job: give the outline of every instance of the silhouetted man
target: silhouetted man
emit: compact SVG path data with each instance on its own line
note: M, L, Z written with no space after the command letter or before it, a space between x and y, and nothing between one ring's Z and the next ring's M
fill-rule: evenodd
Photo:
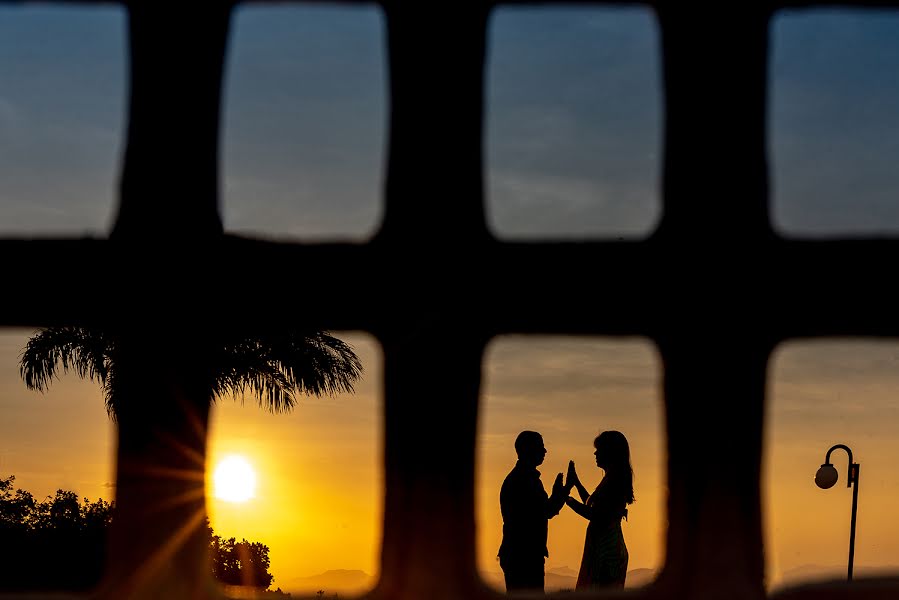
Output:
M540 479L540 472L535 468L542 463L547 452L541 435L533 431L523 431L516 437L515 446L518 457L516 464L504 480L500 494L500 503L503 520L503 539L498 555L504 574L507 591L544 591L545 560L548 556L547 542L548 520L559 513L571 489L564 486L561 472L557 475L552 490L552 496L548 496Z

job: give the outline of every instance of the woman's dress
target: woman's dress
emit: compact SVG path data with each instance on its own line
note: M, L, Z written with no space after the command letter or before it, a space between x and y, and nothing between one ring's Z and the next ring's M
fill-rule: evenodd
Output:
M620 520L628 515L624 498L616 499L617 494L605 484L605 479L587 500L586 505L590 510L590 521L587 527L583 555L576 585L577 591L597 587L624 587L628 563L628 552L625 542Z

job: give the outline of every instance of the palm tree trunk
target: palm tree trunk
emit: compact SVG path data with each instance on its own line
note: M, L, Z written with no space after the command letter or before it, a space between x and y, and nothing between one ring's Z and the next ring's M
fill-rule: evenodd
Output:
M120 340L114 391L116 395L118 432L116 509L110 532L109 557L105 577L98 590L100 597L121 599L144 598L207 598L220 596L209 567L204 476L210 394L206 369L194 360L209 355L198 345L177 337L162 340L157 331L145 336L131 336Z

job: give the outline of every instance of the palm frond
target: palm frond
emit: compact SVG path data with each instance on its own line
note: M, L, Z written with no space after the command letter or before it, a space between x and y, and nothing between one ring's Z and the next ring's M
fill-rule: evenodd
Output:
M106 377L103 385L105 406L108 416L112 421L116 421L116 415L118 414L120 399L118 394L114 393L116 386L116 371L114 362L110 361L108 367Z
M198 367L207 371L210 400L231 395L242 398L247 394L254 396L260 405L275 413L288 412L295 406L297 394L322 396L354 391L354 384L362 374L362 364L350 345L324 331L302 332L290 331L284 333L241 337L216 344ZM82 378L89 378L102 384L108 414L114 421L121 402L125 401L116 391L116 348L112 337L99 330L76 327L57 327L40 330L28 340L20 359L20 374L29 389L45 391L60 372L74 371Z
M231 395L242 398L248 391L259 399L260 404L269 408L274 412L288 412L293 406L293 399L290 393L290 384L286 377L271 360L263 345L254 339L246 339L222 347L221 356L215 362L211 390L213 399Z
M53 380L58 378L60 368L64 374L73 369L79 377L98 381L106 390L113 348L111 340L99 331L80 327L55 327L40 330L29 339L20 357L20 375L29 389L45 392Z
M296 403L295 393L320 396L354 391L354 385L362 372L362 364L350 345L326 332L318 331L309 333L294 332L245 338L223 347L222 355L216 362L217 371L214 376L213 397L217 398L232 394L241 398L247 392L253 395L261 406L273 412L289 412Z
M331 395L343 392L353 392L355 382L362 374L362 364L358 357L348 344L326 332L319 331L308 335L296 334L285 336L284 340L278 339L272 348L272 356L287 375L293 386L302 393L319 396L326 394Z

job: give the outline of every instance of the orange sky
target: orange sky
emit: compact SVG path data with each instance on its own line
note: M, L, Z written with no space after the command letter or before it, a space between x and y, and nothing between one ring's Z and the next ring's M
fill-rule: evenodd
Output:
M811 482L829 447L837 442L850 445L861 468L855 566L857 573L868 567L899 567L899 475L892 463L899 450L899 344L848 341L823 344L786 344L772 357L766 455L763 476L770 584L801 577L803 565L829 566L836 577L845 576L852 491L845 486L846 454L838 450L832 457L841 479L833 489L822 491ZM485 354L484 400L477 453L478 567L487 577L500 573L495 557L501 535L498 495L502 479L514 463L513 439L522 428L541 431L549 452L541 469L546 488L572 458L586 486L595 487L601 475L592 458L592 440L601 429L620 429L630 439L637 500L623 526L630 553L630 568L658 568L664 561L664 435L659 392L660 366L653 346L640 339L513 337L495 339ZM257 498L241 505L210 499L209 510L215 532L262 542L270 546L275 585L289 590L293 579L333 569L360 569L376 575L379 549L381 498L379 390L381 357L377 344L367 334L337 334L352 343L367 369L355 394L322 399L304 398L290 415L271 415L252 404L222 403L214 408L209 441L209 465L226 454L242 454L257 468ZM0 475L16 474L17 484L40 498L62 487L91 499L111 497L113 429L106 416L98 386L66 374L45 394L26 390L18 375L17 356L30 332L19 330L0 336ZM549 567L578 568L586 523L567 509L550 522Z

